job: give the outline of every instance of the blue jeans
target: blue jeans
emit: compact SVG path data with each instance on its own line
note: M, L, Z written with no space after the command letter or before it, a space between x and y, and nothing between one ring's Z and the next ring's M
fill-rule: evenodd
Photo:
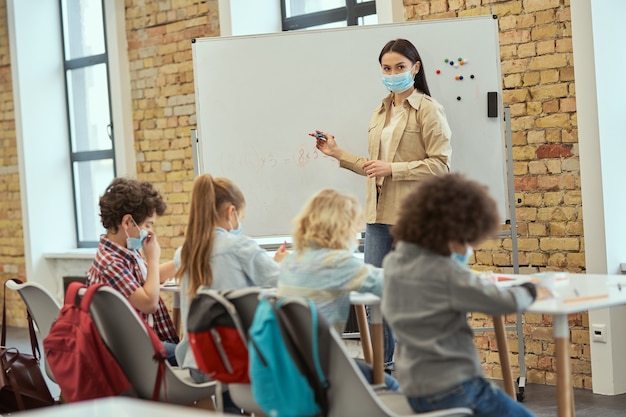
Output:
M177 361L175 355L175 349L177 345L177 344L170 342L162 342L163 345L167 356L167 359L171 366L178 366Z
M364 258L365 263L373 265L381 268L383 259L392 249L393 239L389 232L392 225L380 224L367 224L365 235ZM390 370L394 369L393 357L395 349L395 339L387 323L383 319L384 362L385 364L385 369ZM367 309L368 316L369 321L369 309Z
M371 384L373 380L373 371L371 366L365 362L360 360L354 360L367 381ZM396 379L389 375L385 373L384 376L384 385L388 391L400 391L400 386Z
M474 377L444 392L422 397L408 397L409 404L416 413L438 410L457 407L466 407L472 409L475 417L533 417L532 413L509 396L488 381L481 377Z

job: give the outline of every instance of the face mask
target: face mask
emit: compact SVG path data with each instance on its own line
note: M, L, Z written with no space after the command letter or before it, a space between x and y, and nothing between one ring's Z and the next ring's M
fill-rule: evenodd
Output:
M414 85L414 78L411 73L411 71L407 71L402 73L391 75L382 75L382 81L386 88L390 91L394 93L400 93L405 91Z
M138 238L130 237L126 231L125 232L127 236L127 241L126 245L128 249L134 250L138 250L142 248L142 243L148 235L147 231L139 228L135 221L131 217L131 219L136 228L140 230L140 234Z
M240 235L242 231L242 222L239 220L237 212L235 212L235 213L237 220L238 227L235 230L229 220L229 223L228 221L230 228L229 232L235 235Z
M466 250L465 254L460 254L453 251L452 252L450 256L453 260L455 260L461 264L463 265L467 265L473 253L473 249L470 245L466 245Z

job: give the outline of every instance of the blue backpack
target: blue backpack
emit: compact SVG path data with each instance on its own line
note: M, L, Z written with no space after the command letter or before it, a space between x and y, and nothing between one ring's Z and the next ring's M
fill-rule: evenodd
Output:
M273 302L262 298L258 304L252 324L249 330L249 365L252 393L255 400L269 417L309 417L326 415L327 411L326 392L328 384L320 363L318 347L318 326L319 318L314 303L307 299L312 334L310 340L310 346L303 346L304 340L293 335L293 327L299 325L288 318L281 309L284 299Z

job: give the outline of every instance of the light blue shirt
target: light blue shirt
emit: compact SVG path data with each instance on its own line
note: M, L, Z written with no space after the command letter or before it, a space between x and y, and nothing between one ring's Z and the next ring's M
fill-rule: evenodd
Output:
M348 250L324 249L309 249L292 253L280 265L277 295L282 296L298 295L308 297L315 303L318 310L325 318L339 333L343 332L348 318L350 303L349 296L351 291L367 292L382 296L383 278L383 270L365 263Z
M213 251L209 259L213 277L211 288L216 290L245 288L251 286L276 286L279 273L279 266L267 252L253 239L244 235L235 235L222 228L215 228ZM186 274L180 282L180 307L183 338L176 348L176 358L181 368L198 368L190 348L187 332L187 320L191 299L188 295L189 280ZM174 261L177 270L180 266L182 246L175 251Z

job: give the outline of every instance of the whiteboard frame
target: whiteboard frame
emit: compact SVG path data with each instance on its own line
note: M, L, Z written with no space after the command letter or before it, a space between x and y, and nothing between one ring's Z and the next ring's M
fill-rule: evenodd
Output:
M237 43L244 44L257 42L257 46L262 42L269 46L278 39L296 40L305 36L323 38L328 35L336 35L337 38L346 34L371 31L392 32L403 38L402 29L410 32L415 28L429 27L434 28L438 25L450 25L459 26L466 22L489 21L493 22L489 29L495 51L490 66L495 75L490 79L495 85L484 91L484 102L486 103L486 91L496 91L498 115L492 121L497 127L498 137L494 139L498 142L499 149L492 151L499 154L496 168L499 173L494 170L486 181L468 174L468 176L487 184L491 188L499 188L492 194L497 201L501 217L509 222L512 203L508 196L507 168L508 162L505 153L505 138L503 117L502 90L497 17L489 15L483 16L392 24L316 30L268 34L195 39L192 47L196 95L197 117L197 130L200 162L203 167L201 172L208 172L215 176L225 176L230 178L241 187L247 200L248 210L244 222L248 235L259 238L287 236L291 234L291 229L285 226L285 221L280 227L268 229L258 229L257 225L264 219L283 215L291 220L297 213L308 197L298 195L293 199L297 205L284 210L279 206L273 207L271 202L265 204L267 210L255 217L259 209L254 192L267 196L273 192L291 193L289 192L300 187L293 185L289 188L280 190L281 178L272 177L268 180L263 180L259 186L253 186L244 179L238 178L237 169L249 169L245 166L251 159L242 158L241 165L230 170L222 168L218 169L213 162L222 156L215 153L215 143L211 141L211 123L206 120L205 107L209 113L221 113L216 118L222 118L226 112L220 112L221 107L212 108L211 100L221 100L224 94L212 94L206 90L206 68L210 68L202 50L207 45L223 44L228 48L238 48ZM386 93L381 83L379 93L366 104L367 112L360 115L359 127L350 127L351 131L357 129L358 133L351 132L353 136L359 136L361 142L342 142L349 134L336 126L325 128L330 123L317 123L314 119L301 128L301 138L295 138L309 148L303 154L310 155L313 151L313 141L305 134L315 128L323 128L337 136L339 144L347 150L363 156L367 155L366 129L371 112L377 107ZM320 181L318 189L327 186L339 189L344 192L356 195L363 204L364 200L365 179L349 171L337 168L336 160L327 161L317 166L318 174L310 178ZM437 66L436 61L428 57L420 43L407 36L419 49L426 68L428 82L434 97L443 104L447 101L442 99L436 94L441 80L434 75ZM452 170L459 172L454 162L459 160L459 156L469 152L459 152L458 142L455 148L455 139L461 138L460 129L453 132L452 143L453 150L452 161ZM378 78L381 75L377 60L377 55L384 42L369 49L369 59L376 62ZM444 105L450 122L450 115L454 113L453 105ZM493 157L480 162L481 154L474 159L477 166L490 161ZM251 79L250 93L255 95L254 84L263 81ZM228 82L228 74L222 71L220 80ZM469 81L464 83L456 84L465 87L470 85ZM245 105L246 97L241 97L241 106ZM247 69L253 74L258 66ZM268 182L276 187L277 191L267 186ZM466 68L471 68L472 63L470 59ZM313 191L308 191L305 196L313 195ZM261 178L261 176L247 175L248 177ZM270 84L278 80L265 80ZM375 77L369 83L376 84ZM447 68L442 67L442 71L449 72ZM263 54L272 54L269 49ZM465 97L468 91L459 94ZM483 100L476 92L477 99ZM291 156L282 155L286 160ZM248 148L247 144L239 148ZM337 72L342 75L340 67ZM483 111L487 111L485 103ZM326 178L318 178L326 174ZM493 185L490 181L497 181ZM451 121L451 127L455 124ZM331 158L321 156L325 159Z

